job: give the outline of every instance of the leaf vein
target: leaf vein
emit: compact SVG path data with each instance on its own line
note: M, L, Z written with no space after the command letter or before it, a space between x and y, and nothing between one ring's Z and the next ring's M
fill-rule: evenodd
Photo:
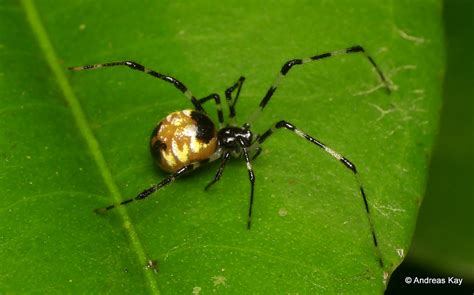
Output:
M86 143L104 181L114 200L119 201L122 199L120 192L114 180L111 172L102 153L98 142L94 135L80 104L71 87L62 68L35 6L32 0L22 0L21 2L27 19L44 55L45 59L51 70L63 94L65 99L70 106L71 111L80 133ZM133 249L141 265L147 261L144 249L136 231L132 225L130 218L125 209L118 210L118 211L123 222L129 238ZM152 293L156 294L160 294L156 281L151 272L145 271L145 276Z

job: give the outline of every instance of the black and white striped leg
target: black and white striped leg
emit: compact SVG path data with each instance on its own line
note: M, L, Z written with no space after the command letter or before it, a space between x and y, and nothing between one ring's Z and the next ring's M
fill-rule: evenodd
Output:
M219 125L221 129L223 127L224 119L221 103L220 96L217 94L211 94L207 96L198 100L201 105L203 105L203 104L211 99L214 99L216 106L218 117Z
M181 82L175 78L170 76L165 75L157 72L151 69L147 68L142 65L132 61L119 61L117 62L113 62L96 64L81 66L72 67L68 67L69 70L76 71L96 69L104 67L122 66L126 66L134 70L140 71L155 77L172 84L186 96L193 104L196 110L200 111L205 112L198 100L194 97L190 90Z
M252 143L249 148L249 151L252 156L251 157L252 162L254 160L261 154L262 150L262 149L258 141L261 136L260 134L257 134L254 139Z
M235 110L235 106L237 102L244 80L245 82L245 77L241 76L235 84L228 88L225 92L226 99L229 109L229 123L232 125L236 124L235 123L235 118L236 114ZM234 98L232 98L232 94L237 88L237 92Z
M246 147L244 142L240 139L239 141L246 164L247 170L248 170L249 180L251 185L251 189L249 202L249 206L247 224L247 229L250 229L251 227L252 214L254 195L254 191L255 177L251 163L248 151Z
M134 198L128 199L116 204L113 204L106 207L95 209L94 211L101 214L106 212L106 211L110 210L119 206L128 204L136 200L142 200L148 197L152 194L158 190L171 183L179 177L187 173L196 169L201 165L209 161L210 160L203 160L205 161L195 162L185 166L180 169L176 172L169 176L165 178L157 184L145 190L140 193Z
M230 157L230 152L225 152L221 159L220 167L219 168L216 173L214 178L211 182L207 184L204 190L207 190L214 184L218 181L219 181L222 175L224 169L227 162Z
M258 145L255 149L256 151L254 155L252 156L252 160L254 160L261 154L262 150L263 149L259 146Z
M290 123L283 120L276 123L273 127L269 129L261 136L257 140L258 144L262 144L276 129L284 128L291 131L295 133L299 136L305 139L321 148L330 155L341 162L344 166L352 171L358 183L359 187L360 194L362 198L370 227L371 232L375 249L380 266L383 268L384 266L381 252L378 246L378 242L375 231L366 195L360 179L355 165L350 161L340 154L328 147L326 145L302 131L298 129Z
M304 64L330 57L347 54L358 53L362 53L368 60L377 72L380 78L385 85L387 92L390 93L390 88L388 83L383 73L370 55L366 53L365 49L361 45L357 45L348 48L325 53L305 58L299 59L294 59L287 62L283 65L277 77L261 101L256 111L252 114L247 122L244 126L248 128L259 115L263 110L276 90L282 80L293 66L298 65Z

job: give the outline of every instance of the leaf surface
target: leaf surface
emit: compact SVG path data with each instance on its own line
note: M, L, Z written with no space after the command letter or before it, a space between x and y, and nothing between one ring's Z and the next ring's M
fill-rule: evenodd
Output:
M1 165L0 292L66 292L213 293L383 293L385 279L401 261L408 249L425 184L427 163L437 123L443 70L442 36L439 1L415 4L402 1L383 3L376 1L322 3L281 1L270 6L255 2L225 1L212 5L205 1L162 3L147 1L137 4L115 1L83 1L67 5L45 0L34 3L28 0L2 4L0 25ZM120 68L83 72L67 72L67 66L131 59L182 80L197 97L224 91L242 75L247 76L236 111L240 124L253 112L285 61L362 44L391 81L393 92L390 96L382 90L379 79L363 55L345 55L293 68L254 127L254 133L262 132L283 118L340 152L357 165L368 200L386 269L379 267L359 187L350 171L319 149L285 130L275 133L265 144L263 153L253 164L256 176L253 228L246 230L249 190L247 171L240 159L229 163L220 182L207 192L202 191L219 165L215 163L181 179L146 200L97 217L91 210L131 197L166 176L154 167L148 152L149 135L155 124L170 112L191 107L182 94L169 85L138 72ZM157 271L145 268L148 260L157 261ZM209 114L215 119L215 107L208 105Z

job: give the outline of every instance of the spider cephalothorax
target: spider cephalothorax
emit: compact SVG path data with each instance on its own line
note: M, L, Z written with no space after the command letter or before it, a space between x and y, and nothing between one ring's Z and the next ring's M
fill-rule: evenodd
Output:
M225 124L219 94L211 94L198 100L183 83L173 77L162 74L131 61L123 61L68 68L75 71L115 66L126 66L132 69L140 71L172 84L186 96L194 106L194 110L186 110L174 112L158 123L152 133L150 141L150 150L158 166L165 171L172 174L155 185L141 192L134 198L96 210L100 214L121 205L146 198L156 191L169 184L179 177L197 168L203 164L220 159L220 165L214 178L204 189L207 189L219 180L230 156L242 157L246 163L250 182L250 195L247 224L250 230L254 195L255 177L251 162L261 153L261 145L278 129L285 129L290 131L312 143L340 162L355 175L359 186L360 195L366 212L379 264L383 267L383 262L375 232L366 195L359 179L355 165L350 161L318 140L299 129L289 122L282 120L275 123L267 130L260 135L253 136L251 129L251 124L265 108L276 90L283 77L296 65L301 65L325 58L345 54L360 53L364 55L375 69L389 93L390 89L382 72L371 57L365 51L361 46L353 46L345 49L320 54L306 58L291 60L285 63L255 111L240 128L235 122L235 107L245 77L240 77L238 81L224 92L229 110L229 120ZM217 130L203 108L203 104L213 99L216 105L219 125ZM231 97L235 90L235 96Z
M219 131L217 136L220 147L229 151L233 151L239 153L242 147L247 148L251 146L253 137L252 132L248 129L241 127L225 127L220 130Z

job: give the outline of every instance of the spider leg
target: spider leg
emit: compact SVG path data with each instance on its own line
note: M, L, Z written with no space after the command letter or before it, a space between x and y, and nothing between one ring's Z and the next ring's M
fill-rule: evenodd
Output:
M251 225L252 213L254 196L254 192L255 176L253 170L248 152L244 142L240 139L239 142L240 147L241 145L242 153L243 153L246 164L247 169L248 171L249 179L251 186L248 215L247 225L247 229L251 229Z
M211 182L207 184L204 190L208 190L213 184L220 180L220 176L221 177L226 164L230 156L230 154L229 152L225 152L221 159L220 167L219 168L216 173L214 178Z
M345 157L328 147L323 143L300 130L290 123L283 120L276 123L273 127L269 129L261 136L257 140L257 144L261 144L277 129L284 128L295 133L299 136L305 139L319 147L323 149L327 153L333 157L341 162L344 166L352 171L358 183L360 192L364 205L371 232L373 238L373 242L376 252L379 263L382 268L384 267L382 256L380 249L378 246L378 242L369 207L366 195L361 181L355 165Z
M256 151L254 155L252 156L252 160L254 160L261 154L262 150L263 149L259 146L258 146L254 149L256 149Z
M148 197L152 194L158 190L171 183L181 176L185 174L198 168L202 164L209 162L211 159L201 161L192 163L183 167L176 172L172 174L165 178L157 184L152 186L138 194L135 198L128 199L123 201L119 203L113 204L106 207L95 209L94 212L102 214L109 210L110 210L119 206L128 204L136 200L142 200Z
M235 84L228 88L225 92L226 99L229 109L229 120L231 125L234 126L235 124L235 118L236 114L235 110L235 106L237 102L244 80L245 82L245 77L241 76ZM237 92L234 99L233 97L232 99L232 94L237 88Z
M382 81L385 85L387 92L390 93L390 88L388 83L383 73L370 55L366 53L365 49L361 45L357 45L348 48L325 53L316 55L311 57L300 59L294 59L287 62L283 65L278 75L260 103L259 106L250 117L246 124L244 125L246 128L250 128L250 126L263 110L276 90L282 80L294 65L299 65L308 63L326 58L332 57L340 55L356 53L362 53L368 60L375 69L379 76Z
M193 95L189 89L181 82L175 78L170 76L165 75L157 72L151 69L147 68L142 65L132 61L119 61L117 62L113 62L96 64L81 66L72 67L68 67L69 70L75 71L88 70L100 68L104 67L121 66L126 66L134 70L140 71L160 79L164 81L172 84L186 96L194 105L196 110L200 111L205 112L200 103Z
M254 139L252 143L249 148L251 152L253 155L251 159L254 160L260 155L263 149L262 148L260 145L259 140L261 136L260 134L257 134Z
M221 129L223 127L224 119L221 105L220 96L217 94L211 94L207 96L198 100L198 102L202 105L206 102L210 100L210 99L214 99L216 105L218 117L219 125Z

